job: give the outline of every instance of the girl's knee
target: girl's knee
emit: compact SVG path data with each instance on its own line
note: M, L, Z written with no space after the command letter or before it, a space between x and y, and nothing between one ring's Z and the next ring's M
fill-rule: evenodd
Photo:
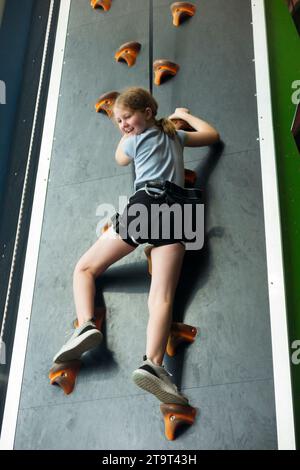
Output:
M74 271L74 275L75 275L79 273L86 272L92 272L91 266L90 266L82 259L80 259L75 266Z
M80 259L77 263L74 269L73 276L76 276L77 274L84 273L88 274L94 277L95 280L98 277L105 271L106 267L101 265L102 264L96 265L97 264L94 265L89 263L83 259Z

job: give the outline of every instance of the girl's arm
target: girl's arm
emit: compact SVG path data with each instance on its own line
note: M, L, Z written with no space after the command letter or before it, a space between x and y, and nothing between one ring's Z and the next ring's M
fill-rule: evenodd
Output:
M205 121L197 117L190 114L186 108L176 108L175 112L168 119L181 119L185 121L192 127L197 130L194 132L185 132L186 136L185 146L190 147L196 147L212 145L220 140L220 136L216 129Z
M117 147L115 154L115 158L118 164L122 166L125 166L130 164L132 160L125 154L121 147L121 145L124 140L129 137L129 134L125 134L121 139Z

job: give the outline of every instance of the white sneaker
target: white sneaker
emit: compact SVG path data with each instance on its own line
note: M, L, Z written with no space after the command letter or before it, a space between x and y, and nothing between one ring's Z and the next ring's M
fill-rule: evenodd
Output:
M102 334L96 327L95 323L91 320L86 322L78 328L76 328L72 336L53 358L53 362L58 363L70 361L75 360L80 358L83 353L95 347L101 343L103 338Z
M170 375L163 366L156 365L144 355L144 362L140 367L133 372L132 377L136 385L145 390L155 395L161 402L175 404L188 405L188 399L178 391L177 386L170 380Z

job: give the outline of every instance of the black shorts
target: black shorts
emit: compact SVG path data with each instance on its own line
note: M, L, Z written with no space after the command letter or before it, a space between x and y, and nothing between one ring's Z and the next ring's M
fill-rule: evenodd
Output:
M186 219L179 207L175 207L174 203L167 194L151 188L147 193L144 189L140 189L133 195L129 199L129 201L122 214L115 214L112 218L113 229L118 233L125 242L134 247L147 243L157 246L162 246L171 244L180 243L184 246L187 240L184 234L184 229L183 225Z

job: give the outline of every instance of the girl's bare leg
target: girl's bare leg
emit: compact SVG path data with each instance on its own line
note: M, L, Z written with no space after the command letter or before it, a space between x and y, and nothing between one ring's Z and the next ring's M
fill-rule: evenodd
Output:
M147 341L146 352L147 358L156 364L161 365L163 361L171 325L173 301L180 274L185 251L185 247L179 243L153 248L151 253L152 267L152 278L148 301L149 315L149 319L147 329Z
M114 233L111 226L90 248L80 259L76 265L73 276L73 287L74 299L78 321L78 326L91 319L94 315L95 280L98 277L111 265L136 249L131 246Z

